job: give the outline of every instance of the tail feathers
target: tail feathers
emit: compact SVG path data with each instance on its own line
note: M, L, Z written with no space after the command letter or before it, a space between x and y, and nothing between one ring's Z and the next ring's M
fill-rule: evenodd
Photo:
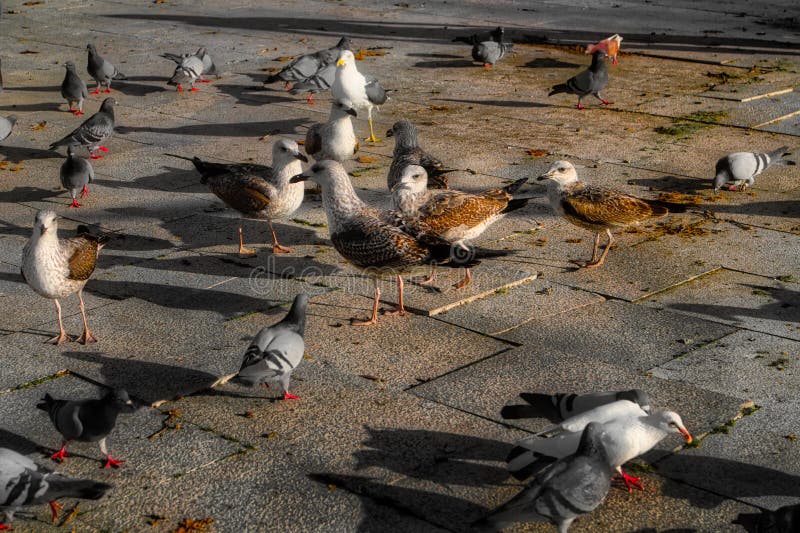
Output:
M55 401L49 393L46 393L43 399L36 406L37 408L46 412L49 412Z
M794 161L783 159L790 154L788 146L783 146L768 153L769 161L769 166L777 165L780 166L789 166L796 165L796 162Z
M124 74L117 70L114 74L112 78L112 79L119 80L127 80L128 78Z
M68 136L52 143L49 147L50 150L53 150L58 147L77 143L74 143L71 135Z
M274 83L278 81L283 81L282 76L281 78L282 71L277 73L269 75L264 81L263 83L266 84L270 84Z
M161 57L170 60L178 64L179 64L183 61L183 57L175 54L169 53L164 53L159 56Z
M509 405L502 408L500 414L502 418L508 420L532 418L538 416L538 410L532 406L528 405Z
M201 182L205 184L207 180L208 175L212 170L210 166L211 164L207 162L202 161L199 157L187 157L168 153L164 153L164 155L184 160L191 161L195 167L197 171L201 174Z
M97 242L100 247L104 246L110 239L110 235L106 233L102 233L94 232L90 231L89 227L85 225L79 225L76 229L76 235L85 237L93 240Z
M79 480L67 478L58 474L54 474L47 477L47 481L49 485L46 495L50 501L63 497L96 500L100 498L109 490L113 487L112 485L91 480Z
M509 472L515 479L524 480L529 478L537 474L553 463L557 461L557 458L541 454L519 446L517 446L510 451L507 459Z
M510 184L502 189L510 194L517 192L524 185L528 182L529 178L525 177L527 178L522 178L517 180Z
M428 236L423 236L419 239L424 243L427 239L432 261L440 265L452 268L468 268L479 265L481 260L485 259L509 256L517 252L514 250L495 250L477 247L464 247L441 241Z
M524 197L520 198L512 198L507 205L500 213L509 213L522 208L526 206L531 198L532 197Z
M570 91L565 83L561 84L559 84L552 87L551 92L547 95L550 96L562 93L567 93Z

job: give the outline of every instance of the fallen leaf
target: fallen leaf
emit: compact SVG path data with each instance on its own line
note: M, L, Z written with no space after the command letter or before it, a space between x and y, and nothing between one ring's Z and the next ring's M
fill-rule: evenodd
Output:
M155 526L156 525L163 520L164 520L165 517L158 515L153 515L148 515L148 519L147 523L151 526Z
M210 516L199 520L187 518L178 523L178 527L170 533L186 533L206 531L206 526L210 525L214 520Z
M289 61L289 60L293 59L293 56L280 56L276 58L275 57L274 61L283 62Z
M22 4L24 6L31 6L43 4L45 3L44 1L34 0L30 0L32 1L27 1Z
M30 50L25 50L19 53L22 54L39 54L39 52L38 51Z
M305 141L303 140L297 140L296 142L299 146L303 146L305 143Z
M580 243L582 242L582 238L568 238L564 240L566 241L564 242L571 243Z
M336 485L331 483L327 485L328 490L331 491L335 490L336 486Z
M246 418L250 419L255 417L255 412L251 410L247 410L249 411L245 411L242 415L245 419Z
M260 69L264 72L266 72L273 73L282 70L276 67L268 67L266 68Z
M791 433L787 435L786 434L785 438L791 441L795 441L796 439L796 435L793 433Z
M47 123L46 121L41 121L31 126L31 130L36 131L42 130L46 127Z
M382 56L386 55L387 48L381 47L377 47L366 49L362 47L353 55L356 60L363 60L364 57L369 56Z
M529 149L525 151L529 156L534 157L540 157L545 156L550 154L550 152L546 150L542 149Z
M25 169L24 168L24 167L15 166L15 167L8 168L7 170L11 172L17 172Z
M166 2L166 0L153 0L153 3L156 4L162 4Z
M373 163L377 160L376 159L367 155L361 155L355 160L359 163Z
M262 435L263 438L271 439L276 437L277 436L277 432L273 431Z
M432 111L448 111L449 107L445 105L433 105L428 108Z

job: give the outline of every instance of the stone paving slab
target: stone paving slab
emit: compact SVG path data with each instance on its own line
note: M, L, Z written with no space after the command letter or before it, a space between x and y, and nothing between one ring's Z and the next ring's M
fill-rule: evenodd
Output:
M752 330L800 340L798 300L798 284L789 281L785 282L723 269L642 300L644 305L665 309Z
M713 322L695 319L688 321L684 315L663 310L657 310L621 301L611 300L582 307L571 312L529 322L500 335L502 339L526 345L529 349L562 351L586 356L626 368L643 371L733 332L733 327Z

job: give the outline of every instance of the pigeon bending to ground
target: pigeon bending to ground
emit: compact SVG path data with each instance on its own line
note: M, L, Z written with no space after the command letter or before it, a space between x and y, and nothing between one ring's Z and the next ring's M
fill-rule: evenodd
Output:
M106 88L102 92L110 93L111 80L124 80L128 78L123 74L111 63L98 54L93 44L87 44L88 57L87 70L90 76L96 81L97 85L91 94L99 94L101 84L105 84Z
M49 503L52 513L52 520L55 521L61 508L57 500L63 498L73 498L97 500L113 487L108 484L86 479L72 479L55 472L40 471L38 465L27 457L7 448L0 448L0 511L4 512L6 520L12 522L14 513L21 507ZM0 523L0 530L10 530L9 526Z
M9 115L11 116L5 117L0 116L0 141L6 139L11 133L18 118L14 115Z
M353 103L354 107L359 110L365 109L367 111L370 134L365 140L372 143L380 141L374 134L372 119L372 108L384 104L388 99L386 91L374 77L362 75L356 68L354 54L349 50L342 50L336 63L337 67L334 81L331 91L334 99L346 99Z
M80 205L76 198L79 192L81 198L88 196L88 192L87 185L93 181L94 177L94 171L89 161L84 158L74 155L72 145L67 148L68 155L61 167L60 172L60 177L61 185L70 192L72 199L69 208L78 208Z
M99 442L99 447L106 459L103 468L116 467L123 462L112 457L107 450L106 439L114 429L118 415L122 413L131 413L136 411L137 407L126 391L122 389L110 390L102 399L66 400L57 400L47 394L36 407L48 414L54 426L63 438L61 448L50 456L54 459L63 460L66 456L66 444L71 441L90 442Z
M526 488L520 493L487 517L473 525L481 531L497 531L517 522L537 522L548 521L557 527L559 533L567 533L572 522L581 515L589 513L599 506L609 492L614 466L604 442L607 438L607 431L598 423L590 423L582 430L577 448L573 454L560 459L546 469Z
M582 98L589 95L593 95L604 105L609 105L614 103L603 99L600 93L606 86L608 82L608 74L605 62L607 44L605 41L601 41L595 45L590 45L587 49L587 53L592 49L592 62L590 67L571 78L565 83L553 86L548 96L563 93L573 94L578 96L578 100L577 109L585 109L581 102Z
M308 93L307 99L307 103L312 105L314 104L313 95L317 93L325 91L331 88L335 80L337 66L335 62L322 67L315 75L295 83L289 90L290 94L295 95L302 93Z
M684 205L637 198L615 190L590 185L579 179L573 165L566 161L556 161L538 180L552 180L548 188L548 197L552 208L574 225L596 232L592 258L589 262L572 261L582 268L594 268L602 265L609 250L614 241L611 228L622 228L637 224L646 220L666 216L670 211L679 212L687 210ZM606 232L609 241L598 259L597 254L602 230Z
M264 328L254 337L246 352L239 372L231 379L234 382L249 386L254 386L260 383L267 385L268 381L277 381L281 384L284 400L299 398L289 392L291 374L303 359L305 349L304 335L308 297L305 293L296 295L289 313L278 323Z
M327 66L334 64L338 58L342 50L352 50L352 44L347 37L342 37L336 46L309 54L307 54L297 57L278 72L268 77L263 83L269 84L279 81L283 81L287 90L289 87L289 82L302 82L319 75L321 70ZM321 87L315 93L328 87ZM311 96L309 96L309 103L313 103ZM331 76L328 88L332 82L333 77Z
M554 461L573 453L577 447L581 432L589 422L596 422L601 424L606 436L602 439L612 466L617 470L628 489L633 485L641 489L638 477L631 476L621 469L623 464L647 452L671 433L680 433L688 443L693 440L678 414L670 411L657 411L649 415L637 404L627 400L619 400L612 403L603 405L570 418L555 427L533 436L522 439L507 457L509 471L518 479L526 479ZM543 435L550 435L547 439Z
M380 292L377 281L385 277L396 277L398 285L398 303L396 311L387 314L404 314L402 276L429 268L433 264L456 268L476 266L482 258L510 255L508 251L471 249L464 253L459 250L453 250L450 244L431 235L418 238L406 232L387 221L385 214L365 204L356 194L349 177L343 166L335 161L326 160L317 163L304 173L293 177L291 181L297 183L310 179L322 186L322 199L327 218L331 241L341 256L374 280L374 299L371 318L365 321L353 321L352 325L367 325L376 323Z
M428 188L446 189L448 185L446 174L457 170L445 168L442 162L437 158L428 153L419 146L416 128L411 122L404 118L394 124L391 129L386 132L387 137L394 137L395 143L392 160L387 176L387 186L390 191L396 186L406 167L412 165L418 165L423 167L427 174Z
M589 45L587 48L586 53L593 54L597 49L605 50L606 55L612 60L612 64L616 65L618 62L617 58L623 39L619 34L615 34L593 45Z
M795 162L784 160L785 156L789 155L788 146L783 146L775 150L767 153L738 152L729 154L718 160L716 164L715 175L713 182L715 192L724 187L732 191L738 189L743 191L754 183L755 177L771 166L778 165L795 165Z
M460 42L474 46L482 42L491 41L499 43L502 42L504 32L504 28L499 26L490 32L479 33L468 36L459 36L454 38L451 42Z
M83 102L88 96L88 89L85 82L78 76L75 64L71 61L65 62L65 77L61 86L61 92L62 96L67 102L69 106L69 111L78 116L83 114Z
M228 206L238 211L246 218L267 219L273 239L272 253L291 252L290 248L279 245L272 223L273 220L287 218L297 210L302 202L304 193L304 185L291 183L290 178L302 171L301 161L308 162L307 157L300 153L296 142L286 139L280 139L272 147L272 167L255 164L236 164L214 163L203 161L196 157L190 158L168 154L174 157L191 161L201 175L201 181ZM239 255L251 255L257 253L252 249L243 246L242 227L240 222L238 229Z
M490 189L475 194L451 189L433 190L427 188L427 175L423 166L411 165L405 168L399 180L392 190L392 197L399 225L404 231L415 236L433 236L437 239L450 243L454 249L459 248L465 254L469 253L468 241L478 238L488 227L508 213L524 207L529 201L529 197L518 198L513 196L529 179L524 177L501 189ZM467 266L464 278L453 286L458 289L465 286L471 282L470 270ZM433 283L434 273L433 268L430 275L422 284Z
M98 150L107 152L108 148L102 144L113 134L115 125L114 106L117 102L114 98L110 97L104 100L101 105L99 111L90 117L73 131L61 139L51 144L49 148L52 150L60 146L75 146L80 145L86 147L89 152L89 159L96 159L102 158L102 156L95 153Z
M180 64L176 66L175 70L172 77L166 84L176 86L176 91L183 92L183 85L190 85L189 91L196 91L195 83L202 75L204 66L201 58L193 55L182 60Z
M650 404L649 395L641 389L631 389L633 390L619 391L596 392L583 394L565 393L556 394L520 393L520 398L525 401L528 405L507 405L501 411L501 416L505 419L522 419L544 417L553 422L559 422L603 405L624 399L637 403L645 412L650 413Z
M472 49L472 54L473 60L483 64L483 68L489 68L493 66L509 52L513 49L513 44L491 41L485 41L474 45Z
M164 53L160 56L174 62L180 67L186 59L194 57L201 59L203 65L201 73L196 81L204 83L209 83L212 81L203 76L210 75L218 75L217 69L211 57L208 53L205 47L201 47L193 54L184 54L180 55L169 53Z
M58 299L77 292L84 328L82 335L76 341L85 344L97 341L88 329L82 291L95 268L99 252L109 239L105 235L95 236L90 234L85 226L78 227L76 236L60 239L57 234L56 214L52 211L41 211L36 215L32 236L23 248L21 274L26 283L38 294L55 302L60 333L47 341L57 345L67 340L71 340L63 328L61 308Z
M306 153L317 161L329 159L341 162L352 159L359 147L353 128L351 117L357 116L357 112L350 101L341 99L332 101L331 112L327 122L312 125L307 132L304 146Z

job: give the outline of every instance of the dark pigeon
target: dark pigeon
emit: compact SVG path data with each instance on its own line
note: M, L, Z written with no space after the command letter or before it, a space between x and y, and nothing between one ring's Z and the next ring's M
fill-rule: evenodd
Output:
M94 153L98 150L107 151L109 150L101 144L113 134L115 125L114 108L116 100L110 97L105 99L101 105L100 110L89 118L77 128L65 137L51 144L49 148L52 150L60 146L75 146L80 145L86 147L90 154L90 159L98 159L103 157Z
M387 137L394 137L395 143L392 161L387 176L387 187L391 191L399 182L405 168L411 165L418 165L424 168L428 176L428 189L446 189L448 183L446 174L457 169L447 169L440 160L428 153L419 146L416 128L411 122L403 118L394 124L391 129L386 132Z
M80 197L88 196L88 192L87 185L93 181L94 177L94 171L89 161L84 158L74 155L72 146L68 146L68 156L62 165L60 171L60 178L62 186L70 192L72 198L72 202L69 207L80 207L76 197L80 192Z
M78 76L75 65L71 60L65 63L66 74L61 86L61 93L69 105L69 109L74 115L78 116L83 114L83 102L88 96L88 89L85 82Z
M582 98L588 95L593 95L604 105L608 105L613 103L602 98L600 93L606 86L608 82L608 74L605 62L606 53L603 49L599 49L592 53L592 62L590 67L571 78L565 83L554 86L548 96L563 93L573 94L578 96L578 100L577 109L583 109L584 107L581 102Z
M123 74L111 63L98 54L93 44L87 44L88 57L87 70L90 76L96 81L97 86L90 94L99 94L101 84L105 84L106 88L102 92L110 93L111 80L124 80L128 78Z

